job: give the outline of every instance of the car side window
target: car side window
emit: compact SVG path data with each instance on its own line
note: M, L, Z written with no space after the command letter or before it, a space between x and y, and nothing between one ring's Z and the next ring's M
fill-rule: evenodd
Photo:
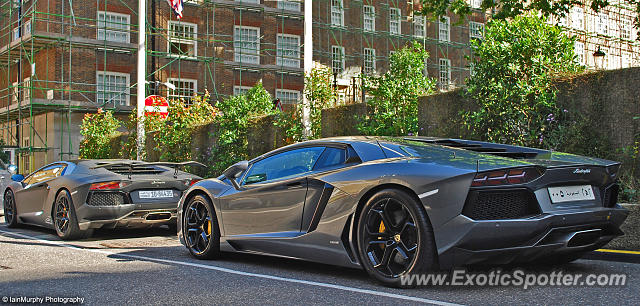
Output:
M35 184L55 178L61 176L64 172L67 166L63 164L57 164L55 165L51 165L41 169L37 171L29 176L23 181L26 185Z
M340 165L344 164L346 160L346 150L341 148L327 147L319 158L315 165L313 170L316 171L326 169Z
M314 165L326 147L308 147L284 152L261 160L253 164L246 176L244 180L245 185L281 179L291 178L311 171Z

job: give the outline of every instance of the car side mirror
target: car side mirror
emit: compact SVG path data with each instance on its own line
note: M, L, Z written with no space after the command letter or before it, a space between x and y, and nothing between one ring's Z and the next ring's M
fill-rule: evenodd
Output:
M7 168L8 172L13 175L13 174L17 174L18 167L15 165L9 165Z
M11 176L11 180L12 180L16 182L22 182L24 180L24 176L20 174L14 174Z
M228 179L237 191L238 189L239 191L240 187L238 183L237 184L236 178L240 176L243 172L247 170L249 166L249 162L245 160L246 161L241 161L233 165L226 169L223 173L224 177Z

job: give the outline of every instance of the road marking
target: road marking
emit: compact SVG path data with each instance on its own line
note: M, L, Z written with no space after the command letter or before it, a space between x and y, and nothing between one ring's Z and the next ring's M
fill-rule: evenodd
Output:
M23 234L7 231L0 229L0 233L3 233L27 239L31 239L41 243L68 248L70 249L84 251L109 255L155 262L194 267L228 273L237 275L253 277L307 285L365 294L402 300L436 305L449 306L462 306L458 304L435 300L416 297L358 288L320 282L281 277L265 274L254 273L241 271L210 265L155 258L143 256L117 253L104 250L92 249L87 249L71 245L61 241L57 241L47 240Z
M435 194L439 192L439 189L435 189L435 190L430 191L420 194L419 197L421 199Z
M640 255L640 251L632 251L622 250L604 249L598 249L597 252L609 253L613 253L628 254Z

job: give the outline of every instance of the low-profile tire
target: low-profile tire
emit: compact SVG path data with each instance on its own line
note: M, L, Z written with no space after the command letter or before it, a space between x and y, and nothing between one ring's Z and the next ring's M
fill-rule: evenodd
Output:
M387 286L394 287L413 287L417 284L402 283L402 278L412 275L418 275L436 271L438 266L437 259L437 253L431 225L425 211L415 199L405 192L394 189L385 189L374 194L365 204L358 220L357 231L357 238L358 250L364 270L373 278Z
M14 228L19 226L18 220L16 206L14 194L11 190L7 190L4 195L3 203L4 209L3 208L4 214L5 222L9 228Z
M207 196L197 195L189 200L184 211L182 218L183 233L185 244L192 256L198 259L212 259L220 257L220 233L218 223L212 203Z
M87 238L93 234L91 230L82 231L79 228L74 206L70 194L65 190L61 190L57 196L53 206L53 215L54 227L58 236L63 240L74 240Z

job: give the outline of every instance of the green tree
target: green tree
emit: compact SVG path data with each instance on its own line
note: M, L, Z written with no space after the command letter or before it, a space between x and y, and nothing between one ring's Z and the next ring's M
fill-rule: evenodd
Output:
M122 125L121 121L114 117L112 111L104 111L98 108L98 112L94 114L85 114L81 127L80 133L84 137L80 144L80 158L87 159L104 159L110 157L111 146L110 145L111 138L118 134L117 129Z
M314 68L309 74L305 75L305 88L304 93L310 104L311 138L321 138L321 121L322 109L332 106L337 96L337 93L332 85L332 75L331 68Z
M578 73L584 69L576 61L574 51L574 39L567 36L557 27L548 24L540 17L532 14L515 17L512 21L494 20L488 23L484 39L472 41L472 48L474 73L467 81L467 95L478 102L479 110L463 113L463 122L475 137L494 142L534 146L541 146L546 136L556 127L560 113L555 104L556 91L553 87L552 80L559 77Z
M364 91L372 97L368 100L369 115L360 122L358 129L366 135L406 135L418 132L418 121L417 106L419 97L433 93L435 86L435 80L428 78L425 72L425 64L429 55L422 45L414 43L399 50L390 57L390 69L382 75L364 76Z

